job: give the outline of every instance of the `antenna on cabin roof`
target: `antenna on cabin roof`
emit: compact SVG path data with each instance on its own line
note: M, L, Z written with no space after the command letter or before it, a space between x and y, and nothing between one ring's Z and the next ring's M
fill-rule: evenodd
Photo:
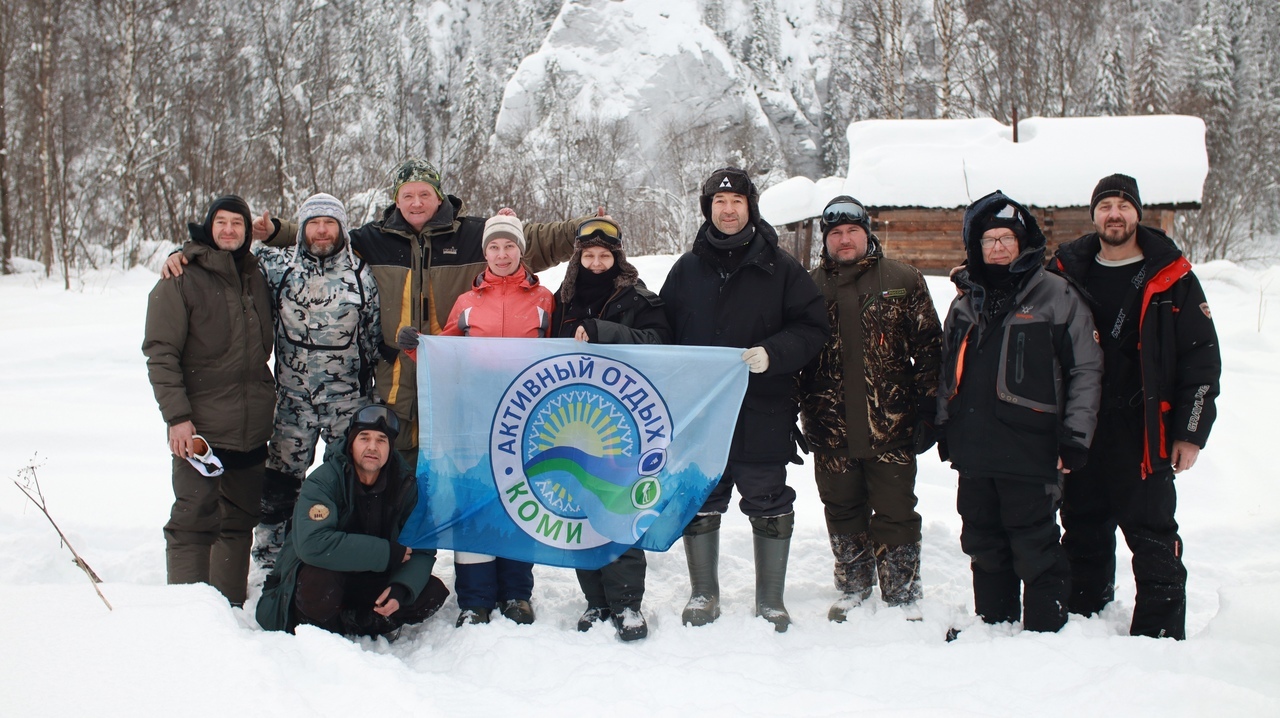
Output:
M1012 138L1014 143L1018 143L1018 111L1016 105L1012 107Z

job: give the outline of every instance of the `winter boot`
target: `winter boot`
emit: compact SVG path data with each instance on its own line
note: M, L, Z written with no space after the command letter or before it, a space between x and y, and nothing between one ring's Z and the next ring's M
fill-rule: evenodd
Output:
M287 520L270 524L264 523L260 524L253 529L253 547L251 551L251 555L254 565L266 571L272 570L287 534L288 524Z
M500 613L509 620L521 625L529 625L534 623L535 617L534 612L529 601L521 599L512 599L500 602L499 607Z
M611 620L613 616L612 610L607 607L588 607L581 616L577 623L577 630L580 632L588 632L596 624Z
M477 625L490 623L490 619L491 609L487 608L474 607L472 608L463 608L460 613L455 623L455 627L461 627L465 625Z
M756 572L756 615L764 618L772 624L777 632L785 632L792 621L783 602L786 571L794 520L794 512L785 515L770 517L751 517L750 522L752 526Z
M843 592L841 596L831 607L828 614L829 620L835 622L845 622L850 611L858 606L870 596L875 579L875 563L874 556L867 533L862 532L855 534L830 534L829 538L835 561L834 575L836 588Z
M643 615L638 609L627 608L618 613L613 615L612 620L617 632L618 637L624 642L628 642L642 639L647 636L647 624Z
M907 614L908 620L923 620L917 602L923 597L919 574L920 566L920 542L892 546L881 544L875 544L875 560L882 596L887 605L902 607Z
M349 636L361 636L373 638L381 636L393 641L397 638L401 622L390 617L383 616L369 609L348 609L341 609L339 616L341 627L341 634Z
M682 623L686 625L701 626L712 622L720 616L719 600L718 567L719 535L721 514L698 515L684 530L683 539L691 582L691 597L682 612Z

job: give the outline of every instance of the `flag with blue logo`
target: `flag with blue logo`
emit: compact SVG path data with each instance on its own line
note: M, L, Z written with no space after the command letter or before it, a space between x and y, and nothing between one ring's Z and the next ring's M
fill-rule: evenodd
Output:
M454 549L571 568L600 568L632 547L665 552L675 541L722 476L748 376L741 349L660 345L599 345L564 339L471 338L422 336L418 353L419 449L418 468L419 502L399 540L409 547Z

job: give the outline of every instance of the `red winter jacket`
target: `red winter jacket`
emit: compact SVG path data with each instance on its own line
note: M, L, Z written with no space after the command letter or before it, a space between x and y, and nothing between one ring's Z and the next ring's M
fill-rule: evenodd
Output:
M486 337L529 338L547 337L555 300L550 291L541 285L537 277L522 266L514 274L504 277L495 276L487 269L474 280L472 289L458 297L441 335Z

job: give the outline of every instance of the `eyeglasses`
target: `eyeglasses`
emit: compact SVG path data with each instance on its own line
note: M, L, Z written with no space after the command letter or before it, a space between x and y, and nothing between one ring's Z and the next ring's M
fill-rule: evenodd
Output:
M827 227L833 227L842 224L860 224L867 220L867 210L861 205L854 202L843 202L831 205L824 209L821 222Z
M1011 234L994 237L983 236L980 241L982 248L989 249L999 244L1007 248L1017 247L1017 238L1016 234L1010 233Z
M382 430L392 436L398 435L399 429L399 420L395 413L387 406L374 404L363 408L357 411L350 422L352 426L365 426Z
M621 246L621 231L617 224L602 218L594 218L579 224L575 240L580 241L595 238L599 239L616 248Z

